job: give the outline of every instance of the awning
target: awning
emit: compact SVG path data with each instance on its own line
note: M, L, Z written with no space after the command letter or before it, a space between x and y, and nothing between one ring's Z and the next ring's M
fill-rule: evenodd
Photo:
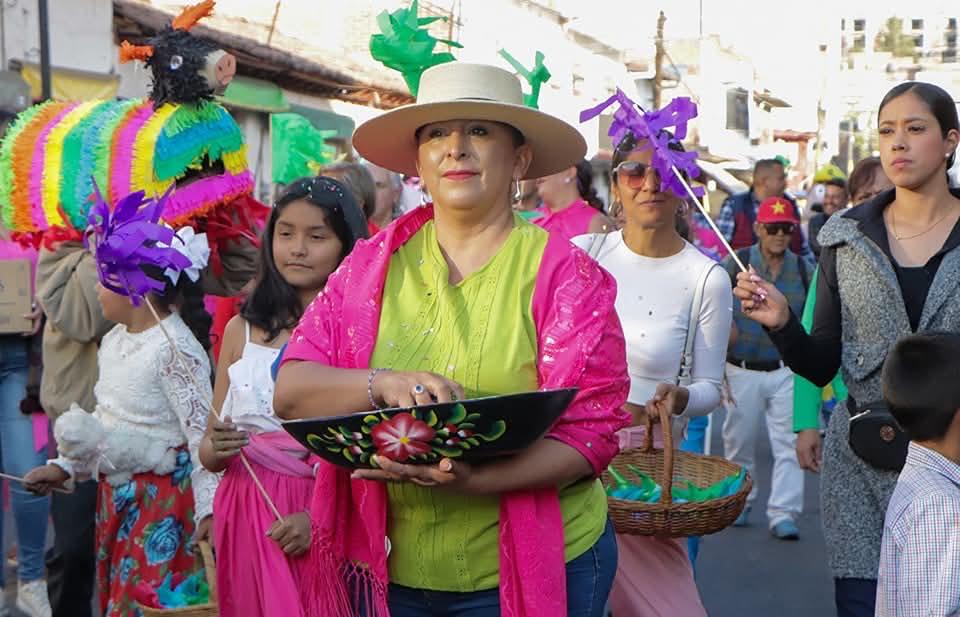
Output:
M218 101L229 108L268 113L278 113L290 111L290 106L281 88L270 82L243 76L235 76L222 96L216 97Z
M120 83L120 75L112 74L107 74L53 67L51 71L51 94L53 99L63 101L86 101L100 99L111 99L115 97ZM39 100L42 96L42 82L39 64L25 62L21 64L20 73L29 86L32 99Z
M350 140L355 128L355 123L352 118L327 110L318 109L296 104L290 104L290 111L298 114L307 118L314 127L319 130L332 130L338 132L335 136L328 138Z

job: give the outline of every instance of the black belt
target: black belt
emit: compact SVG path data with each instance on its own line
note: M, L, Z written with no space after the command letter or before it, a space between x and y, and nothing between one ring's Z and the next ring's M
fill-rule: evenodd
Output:
M756 361L756 362L741 360L731 356L727 356L727 362L741 368L748 370L766 372L770 372L778 370L785 367L782 361L778 360L774 361Z

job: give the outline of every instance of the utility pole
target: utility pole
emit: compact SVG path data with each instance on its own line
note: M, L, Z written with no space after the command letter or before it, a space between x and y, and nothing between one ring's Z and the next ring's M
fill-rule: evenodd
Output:
M277 0L275 4L275 8L273 14L266 42L267 47L271 45L272 39L275 32L277 21L281 6L281 0Z
M49 39L49 13L47 0L38 0L38 12L40 47L41 91L41 98L45 101L52 98L51 63Z
M660 109L662 105L662 83L663 77L662 70L665 53L664 48L664 26L667 18L661 9L658 17L657 24L657 30L655 46L655 70L653 84L653 100L655 109Z

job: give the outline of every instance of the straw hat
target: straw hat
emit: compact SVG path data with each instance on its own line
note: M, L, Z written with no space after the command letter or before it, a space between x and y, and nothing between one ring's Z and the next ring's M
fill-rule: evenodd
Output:
M586 154L586 143L578 131L566 122L538 110L524 106L520 82L512 73L493 66L455 62L433 66L422 74L416 103L391 110L364 123L356 129L353 138L354 148L366 159L386 169L412 176L419 175L416 166L418 146L415 131L426 124L451 120L484 120L504 123L519 130L533 150L533 159L525 178L538 178L559 172L576 164Z

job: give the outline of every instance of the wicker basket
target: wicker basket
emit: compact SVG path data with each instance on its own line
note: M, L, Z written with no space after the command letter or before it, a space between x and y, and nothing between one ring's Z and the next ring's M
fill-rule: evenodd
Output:
M752 487L752 478L747 474L739 490L733 495L708 501L679 504L672 503L672 485L675 478L690 481L699 487L709 486L739 472L740 467L722 458L674 451L672 431L663 430L664 450L654 449L652 445L653 425L648 417L643 448L623 450L610 464L623 475L632 475L627 466L632 465L651 477L660 480L662 494L660 503L650 503L612 498L608 499L610 516L617 532L623 534L668 537L684 537L706 535L718 532L731 525L743 510ZM661 409L661 422L663 427L670 427L668 411ZM601 478L606 487L616 484L606 470Z
M144 617L219 617L217 602L213 602L180 608L164 609L151 608L141 606ZM211 599L215 599L217 595L216 576L216 567L212 549L209 543L202 540L199 545Z

